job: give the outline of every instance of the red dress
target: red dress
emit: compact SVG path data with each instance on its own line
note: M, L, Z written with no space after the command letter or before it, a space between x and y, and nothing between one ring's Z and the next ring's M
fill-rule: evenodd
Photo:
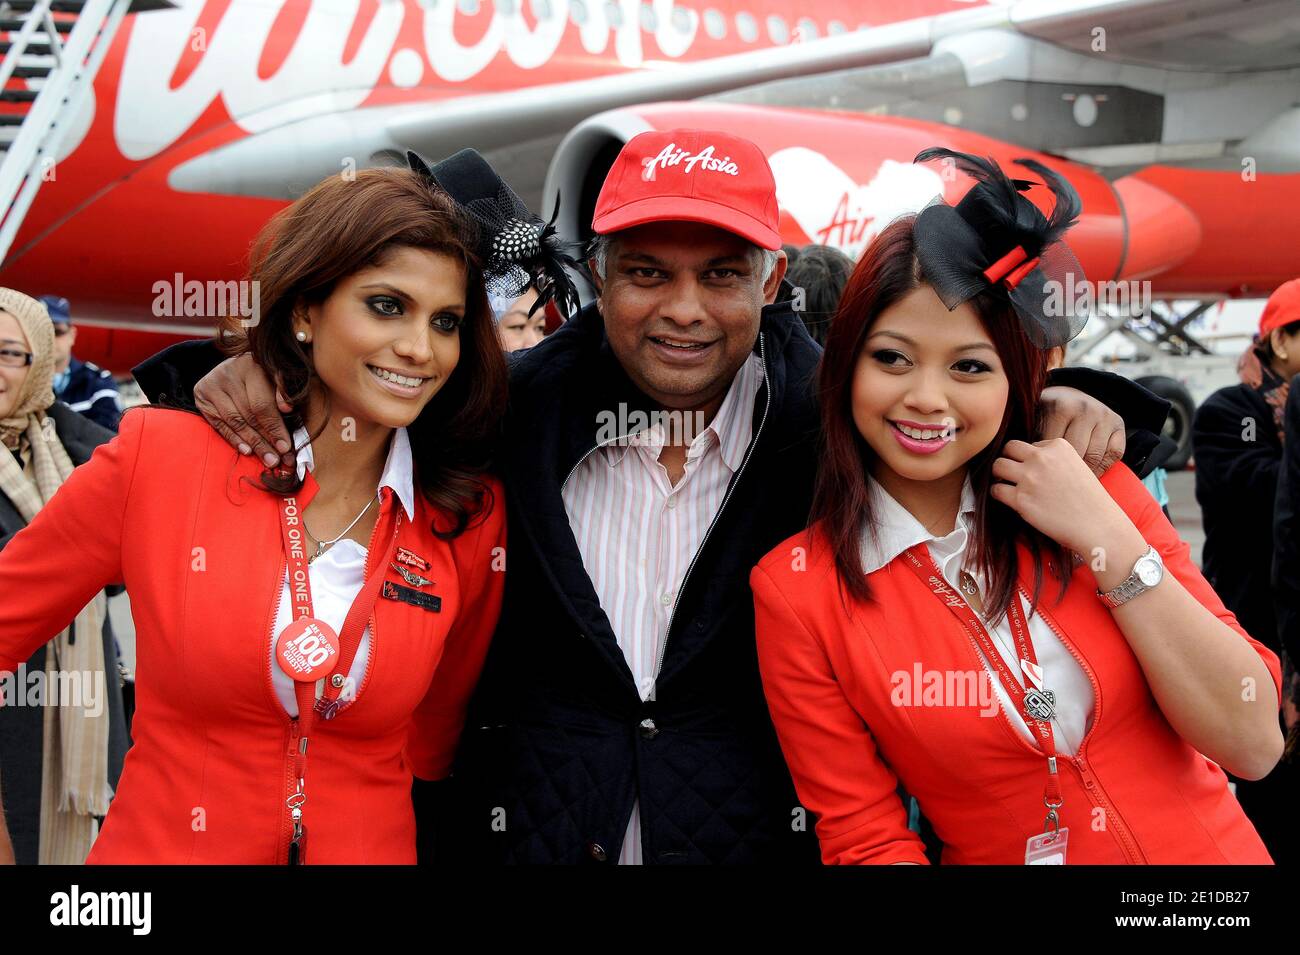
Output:
M139 409L124 416L118 438L100 447L0 556L0 671L13 670L107 583L126 582L137 633L137 703L131 747L108 815L88 863L284 863L291 829L288 809L297 723L286 714L271 685L271 629L285 569L276 496L255 486L261 463L237 454L198 416L173 410ZM415 521L403 521L397 543L430 562L428 591L442 598L437 612L396 600L378 599L370 620L370 655L357 696L331 721L317 721L308 758L307 863L414 863L415 853L412 775L434 780L448 774L465 715L499 613L504 576L505 510L500 483L492 479L494 506L453 542L439 541L429 529L436 510L417 492ZM310 476L299 498L305 507L316 487ZM372 547L366 575L373 573L383 547ZM386 579L407 586L397 572L385 566Z

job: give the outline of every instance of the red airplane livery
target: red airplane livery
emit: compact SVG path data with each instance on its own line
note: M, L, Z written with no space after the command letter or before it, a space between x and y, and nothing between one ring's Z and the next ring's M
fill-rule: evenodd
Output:
M255 312L256 289L245 283L249 240L274 211L326 176L399 160L408 146L434 159L469 145L482 150L533 207L548 217L558 194L564 232L583 238L603 175L622 142L644 129L699 125L744 135L765 150L776 176L785 239L834 245L856 255L892 217L917 210L941 193L955 200L970 181L910 162L923 147L942 145L1007 161L1030 155L1067 176L1083 198L1084 214L1070 241L1090 280L1150 282L1159 298L1262 295L1300 271L1295 211L1300 202L1300 8L1290 0L1028 0L1006 3L875 0L430 0L10 0L14 19L0 20L0 135L10 146L0 170L0 198L6 202L0 284L71 299L80 355L121 372L175 335L211 334L217 315ZM655 160L730 172L731 157L670 155ZM37 14L57 38L39 44Z

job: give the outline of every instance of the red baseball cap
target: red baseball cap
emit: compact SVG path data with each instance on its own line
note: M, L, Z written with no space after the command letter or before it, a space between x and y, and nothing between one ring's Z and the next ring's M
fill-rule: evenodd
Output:
M1260 319L1259 336L1264 337L1273 330L1296 321L1300 321L1300 277L1281 284L1270 297L1267 302Z
M695 129L676 129L641 133L625 144L607 175L596 204L592 225L597 234L607 234L655 221L690 221L708 224L732 232L767 250L780 249L779 214L774 177L764 154L753 142L721 132Z

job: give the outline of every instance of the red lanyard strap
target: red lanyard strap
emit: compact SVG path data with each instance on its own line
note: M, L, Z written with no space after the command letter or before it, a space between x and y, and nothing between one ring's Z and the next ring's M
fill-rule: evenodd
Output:
M301 809L306 800L305 787L307 747L318 709L326 720L332 719L340 706L339 699L382 585L387 567L395 551L401 523L401 508L394 506L391 489L381 488L381 513L373 539L387 542L380 557L372 550L367 556L366 577L345 618L340 634L335 635L329 626L315 617L307 559L305 555L302 514L296 497L283 497L280 506L281 529L289 582L291 622L277 640L277 662L295 682L295 697L298 707L300 736L294 764L298 790L287 801L296 826L291 859L301 860L297 848L302 840ZM320 702L315 697L316 680L324 676L328 679ZM324 669L331 656L336 658L327 673Z
M1021 607L1019 594L1014 594L1008 609L1008 617L1023 671L1033 687L1027 691L1013 675L979 617L954 588L942 577L925 544L921 542L903 553L905 562L915 574L949 609L976 643L999 678L1006 693L1040 741L1040 747L1048 762L1048 778L1044 793L1044 802L1049 811L1046 820L1047 832L1059 829L1058 809L1063 805L1051 719L1054 697L1042 687L1042 671L1037 659L1029 629Z

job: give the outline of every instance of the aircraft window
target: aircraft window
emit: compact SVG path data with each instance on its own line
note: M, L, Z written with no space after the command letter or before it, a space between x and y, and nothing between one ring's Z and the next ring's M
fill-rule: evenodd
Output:
M847 33L847 28L844 23L838 20L831 20L828 25L828 31L830 35L841 35Z
M683 34L690 32L692 28L691 11L685 8L678 7L673 9L671 20L673 26L676 31Z
M608 24L615 29L622 27L624 21L623 12L619 4L610 0L606 5L606 16Z
M496 11L504 17L512 17L516 11L516 0L495 0Z
M530 6L534 19L539 21L552 19L553 11L550 0L531 0Z
M656 31L658 27L658 18L656 13L652 7L648 3L640 5L640 21L642 29L646 32L652 33Z
M736 14L736 22L737 32L744 41L748 43L754 43L758 38L758 29L757 22L751 14L744 12Z
M768 16L767 23L768 33L773 42L777 44L786 44L789 40L789 29L785 21L782 17L776 15Z
M723 39L726 35L726 20L723 14L716 9L710 8L704 12L704 23L707 34L714 39Z
M819 36L819 30L817 24L810 18L805 17L798 21L797 27L799 38L804 41L815 39Z
M588 11L584 0L571 0L570 10L572 19L574 23L580 26L584 24L588 18Z
M461 13L467 16L473 16L478 14L480 7L479 0L458 0L458 8Z

